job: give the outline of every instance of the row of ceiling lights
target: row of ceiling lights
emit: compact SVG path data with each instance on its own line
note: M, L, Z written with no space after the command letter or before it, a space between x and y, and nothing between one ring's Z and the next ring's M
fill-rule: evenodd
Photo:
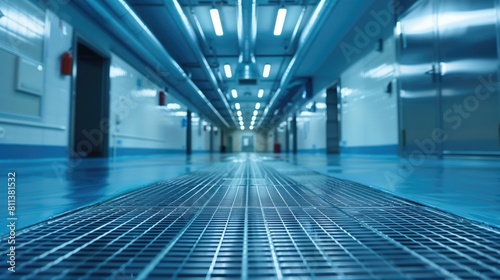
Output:
M224 66L224 70L226 77L227 78L229 79L233 77L231 67L229 64L225 64ZM270 76L271 66L270 64L265 64L264 67L263 72L262 74L263 78L267 78Z
M211 17L215 32L216 36L223 36L224 33L220 16L218 9L212 8L210 12ZM275 26L273 34L276 36L281 36L287 12L286 8L280 8L277 14ZM235 106L237 113L241 130L245 130L245 126L242 115L240 104L236 102ZM253 130L258 113L261 103L256 103L249 129ZM267 78L270 76L271 66L270 64L265 64L262 75L263 78ZM225 74L228 79L232 78L232 72L230 64L224 64L224 70ZM237 89L232 89L232 96L235 100L238 96ZM258 98L262 98L264 93L264 89L259 89L258 94Z
M239 98L238 97L238 91L236 89L232 89L231 92L233 99ZM258 92L258 98L262 98L264 94L264 89L259 89Z
M210 8L210 13L216 36L223 36L224 32L223 31L222 23L220 17L219 10L216 8L212 8L211 10ZM287 12L287 8L280 8L278 11L276 19L275 26L273 34L276 36L280 36L282 33Z

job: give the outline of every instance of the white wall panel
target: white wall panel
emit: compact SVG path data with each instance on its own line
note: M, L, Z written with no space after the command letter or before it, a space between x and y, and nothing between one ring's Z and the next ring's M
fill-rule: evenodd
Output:
M181 105L180 110L167 110L163 107L158 106L159 93L162 89L156 85L136 70L122 59L115 55L112 55L111 62L111 78L110 97L111 101L110 118L110 131L113 135L110 139L110 147L129 148L136 148L179 150L180 151L185 149L186 134L186 129L183 125L183 119L185 115L186 108L167 93L166 104L177 104Z
M341 146L346 147L374 146L389 145L397 145L398 141L397 96L395 88L391 94L386 92L388 84L392 82L395 76L395 45L394 41L391 37L384 42L384 52L379 52L374 50L348 68L341 76L341 133L342 137Z

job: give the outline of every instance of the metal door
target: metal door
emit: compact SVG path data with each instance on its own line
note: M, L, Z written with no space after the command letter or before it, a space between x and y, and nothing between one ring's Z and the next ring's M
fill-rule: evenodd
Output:
M251 136L245 135L241 137L241 151L244 152L253 152L255 151L254 144L254 136Z
M437 51L436 15L433 0L420 0L398 21L396 29L399 47L398 56L399 68L400 108L400 146L402 153L407 154L419 151L428 154L440 154L440 144L432 140L437 128L440 128L440 108L439 104Z
M497 38L496 28L497 18L494 0L471 1L467 0L440 0L437 7L438 11L437 23L438 28L439 57L441 70L442 122L447 138L443 145L443 153L462 154L479 154L499 151L499 118L498 79L497 75L498 69Z

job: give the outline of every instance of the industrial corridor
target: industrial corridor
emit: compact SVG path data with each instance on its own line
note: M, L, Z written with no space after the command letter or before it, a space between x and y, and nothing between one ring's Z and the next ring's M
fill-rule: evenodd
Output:
M188 174L155 183L94 205L70 212L56 218L25 229L17 236L16 258L20 264L16 267L16 278L10 278L8 270L1 271L2 279L452 279L495 279L500 277L500 230L481 224L472 222L451 214L405 200L364 185L323 175L287 162L271 155L240 154L215 161ZM2 255L8 254L8 247L4 241L0 246Z
M0 280L97 280L202 279L209 280L384 279L500 279L500 0L0 0L0 222Z

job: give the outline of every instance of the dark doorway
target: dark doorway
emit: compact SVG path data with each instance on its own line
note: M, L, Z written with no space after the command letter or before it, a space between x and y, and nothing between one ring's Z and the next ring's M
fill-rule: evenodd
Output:
M84 44L78 42L77 46L76 67L76 73L73 126L72 152L72 157L86 158L108 157L109 147L109 59L100 55Z
M232 136L228 136L227 141L227 151L228 153L232 153L233 151L233 138Z

